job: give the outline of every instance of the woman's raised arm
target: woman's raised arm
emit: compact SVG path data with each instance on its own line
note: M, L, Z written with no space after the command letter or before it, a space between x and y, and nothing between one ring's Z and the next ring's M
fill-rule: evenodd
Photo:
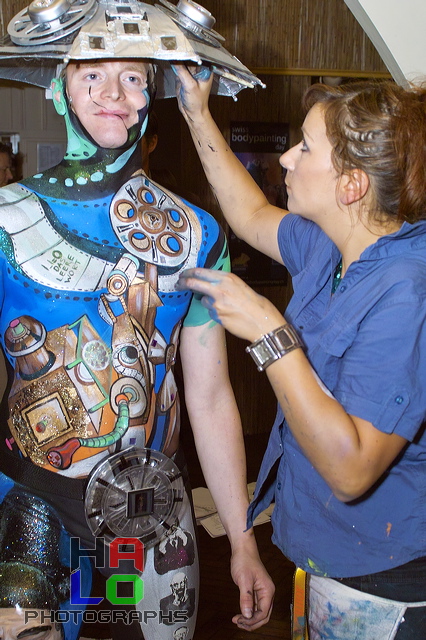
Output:
M270 204L262 191L228 146L210 113L208 103L212 81L212 75L206 67L193 76L184 65L174 65L177 78L177 94L179 107L187 123L208 180L226 219L236 235L263 253L282 263L277 240L277 232L280 221L287 212Z

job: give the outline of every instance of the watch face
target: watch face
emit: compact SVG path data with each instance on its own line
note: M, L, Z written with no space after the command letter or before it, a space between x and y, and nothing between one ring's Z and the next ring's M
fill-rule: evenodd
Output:
M101 462L93 471L88 482L85 498L86 520L94 536L104 537L108 542L117 537L130 537L139 538L147 548L160 540L163 536L176 522L182 508L184 493L184 483L178 467L170 458L155 450L131 448L114 455Z
M266 362L274 355L270 347L266 342L267 341L262 340L259 344L254 347L253 350L260 364L262 364Z

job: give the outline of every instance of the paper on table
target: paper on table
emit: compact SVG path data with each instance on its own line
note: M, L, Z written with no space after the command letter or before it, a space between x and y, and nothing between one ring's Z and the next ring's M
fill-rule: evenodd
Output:
M199 487L192 491L195 512L197 523L204 527L211 537L218 537L226 534L225 530L222 524L215 505L209 490L203 487ZM258 515L254 522L254 526L270 521L274 505L272 504L264 511ZM255 487L255 481L247 485L250 500L252 499Z
M199 487L192 490L192 494L194 506L195 515L197 522L202 519L217 513L217 509L214 502L210 492L207 488L203 487Z

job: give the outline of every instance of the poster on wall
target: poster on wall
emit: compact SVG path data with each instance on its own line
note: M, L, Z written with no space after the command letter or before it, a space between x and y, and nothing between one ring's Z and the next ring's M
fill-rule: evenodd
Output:
M270 203L285 209L287 205L287 197L285 185L285 172L279 163L279 158L289 147L289 123L237 122L231 122L230 135L230 147L262 190ZM252 248L246 243L236 237L231 231L229 240L232 266L232 272L251 284L285 284L287 277L287 271L282 265Z

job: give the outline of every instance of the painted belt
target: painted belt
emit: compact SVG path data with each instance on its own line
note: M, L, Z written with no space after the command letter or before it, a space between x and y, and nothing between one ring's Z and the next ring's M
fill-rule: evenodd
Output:
M155 545L170 529L175 524L183 509L184 485L182 474L176 462L160 452L152 449L132 447L113 455L100 462L93 470L88 479L85 495L85 512L88 525L95 537L103 537L108 542L116 538L139 538L146 548Z

